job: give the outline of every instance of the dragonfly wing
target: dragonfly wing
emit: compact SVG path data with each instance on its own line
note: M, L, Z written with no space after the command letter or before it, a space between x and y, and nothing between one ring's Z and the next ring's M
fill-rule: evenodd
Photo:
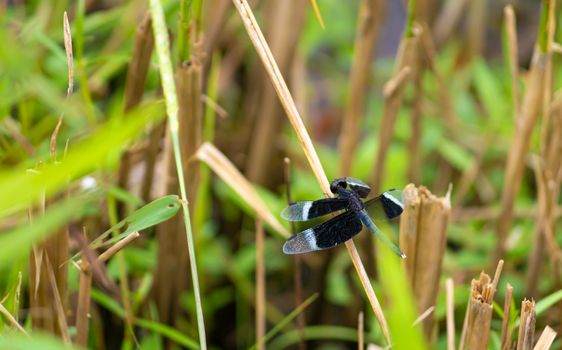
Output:
M381 219L391 220L401 215L404 209L404 204L403 195L402 191L398 190L390 190L384 192L378 196L364 202L365 208L369 215L376 220Z
M350 239L361 231L362 224L356 213L351 211L347 211L323 223L303 231L293 236L286 241L283 247L284 254L297 254L326 249L333 247Z
M360 180L353 178L349 177L345 177L344 179L348 186L354 191L362 198L366 198L372 189L367 184Z
M348 204L348 200L339 198L327 198L313 201L304 201L292 203L281 212L281 217L289 221L306 221L326 215L346 208Z
M358 216L360 220L369 230L372 233L378 238L386 245L398 255L402 258L406 258L406 256L400 249L400 248L390 241L385 235L374 223L367 213L363 210L364 211L359 212Z

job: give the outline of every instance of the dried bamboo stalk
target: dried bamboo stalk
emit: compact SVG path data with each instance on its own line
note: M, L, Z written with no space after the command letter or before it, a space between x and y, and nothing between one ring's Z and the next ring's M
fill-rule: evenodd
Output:
M374 163L373 176L371 186L373 193L378 193L381 185L385 168L385 161L387 152L394 133L394 127L397 115L403 100L403 95L408 77L412 75L412 71L414 68L415 56L418 52L418 40L422 29L414 31L414 36L404 36L401 40L397 55L394 75L384 88L385 92L385 98L381 123L378 134L378 141L379 145Z
M179 142L182 160L180 165L183 169L191 217L194 213L200 174L200 168L199 163L190 161L202 142L202 131L203 107L201 98L202 94L202 64L199 59L201 46L197 41L193 46L191 59L177 67L175 78L179 105L178 115L179 127ZM180 216L176 216L157 227L157 238L159 246L156 271L153 289L155 296L160 318L164 322L170 325L174 325L181 309L179 304L182 291L187 287L189 274L188 256L184 253L188 248L186 239L184 219ZM177 193L179 189L175 161L168 162L167 193ZM168 276L178 276L172 279Z
M93 257L95 261L82 260L79 264L80 272L80 276L78 298L78 302L76 314L76 336L74 342L74 344L84 347L87 347L87 343L89 330L89 319L92 278L92 265L100 264L108 260L127 245L140 236L139 232L135 231L113 245L98 257ZM89 254L86 250L85 255Z
M454 282L452 278L448 278L446 282L446 297L447 311L446 315L447 333L447 350L455 350L455 335L454 312Z
M279 129L283 120L283 112L277 98L275 91L268 81L268 77L260 71L259 78L263 87L259 93L258 105L256 110L255 125L250 139L245 174L251 182L263 185L271 185L279 168L273 165L280 163L271 161L279 158L279 150L271 144L277 144L276 140L279 136ZM270 24L268 36L272 52L275 56L282 73L286 75L290 72L297 45L305 24L307 4L301 1L288 0L279 2L271 2L267 11Z
M348 94L348 98L342 122L342 127L339 139L339 145L340 163L339 176L343 177L350 174L352 160L357 144L359 137L359 126L362 114L365 108L365 96L367 92L370 66L374 52L375 45L377 41L380 25L381 12L384 2L380 0L362 0L360 4L359 11L353 59L349 81Z
M517 350L531 350L533 349L536 318L535 308L535 304L534 300L526 300L522 300L519 332L517 346Z
M301 305L303 301L302 280L302 257L298 254L294 254L295 270L294 280L295 288L295 306ZM291 163L289 157L284 157L284 178L287 202L288 205L293 202L291 192ZM299 329L299 350L306 350L306 344L304 338L304 330L306 326L306 321L303 313L299 313L297 317L297 321ZM291 233L292 235L296 234L295 222L291 222Z
M358 313L358 350L364 350L364 315L362 311Z
M504 6L505 27L507 35L508 51L509 64L511 73L511 79L512 97L514 112L514 121L516 121L520 114L519 97L519 93L518 50L517 34L515 13L511 4Z
M404 191L405 210L401 216L400 227L400 245L408 258L404 261L417 303L418 310L422 312L435 305L439 284L441 269L441 264L445 248L447 227L451 209L450 204L450 192L444 198L439 198L430 193L425 187L416 188L414 184L408 184ZM434 324L434 316L430 315L424 322L424 329L427 336L431 335Z
M265 342L259 340L265 337L266 331L266 319L265 315L266 297L266 287L265 264L264 230L262 222L258 217L256 220L256 270L255 274L256 282L256 307L255 311L256 325L256 334L257 350L265 350Z
M548 350L551 346L556 336L556 332L550 327L546 326L536 344L533 350Z
M511 349L511 343L512 333L513 329L509 326L511 304L513 287L508 283L506 285L506 292L504 304L504 315L502 323L501 344L501 350L507 350Z
M272 55L254 16L246 0L232 0L235 6L240 15L247 32L273 84L290 121L299 139L302 148L308 160L314 174L324 193L330 195L329 183L314 147L286 84ZM345 244L361 282L388 344L391 343L390 336L387 323L379 303L356 248L354 244L353 240L348 240Z
M500 260L493 280L486 274L482 271L478 280L473 279L471 285L471 293L468 304L463 327L459 348L460 350L479 349L486 349L488 342L490 331L490 327L492 315L492 303L503 264L503 260Z
M501 199L501 213L497 224L498 240L495 256L495 261L503 256L506 249L506 242L508 233L511 227L513 216L513 205L515 197L519 189L522 179L526 156L529 150L531 135L534 127L538 119L543 101L545 86L545 74L550 58L549 53L541 45L537 45L532 60L525 93L521 108L521 115L517 120L512 146L510 148L507 161L504 183ZM543 5L544 6L549 1L545 1Z
M154 41L152 33L151 20L150 14L146 12L141 22L137 25L134 44L128 68L124 94L125 108L126 112L139 104L143 96L145 83L149 68L150 60L154 45Z

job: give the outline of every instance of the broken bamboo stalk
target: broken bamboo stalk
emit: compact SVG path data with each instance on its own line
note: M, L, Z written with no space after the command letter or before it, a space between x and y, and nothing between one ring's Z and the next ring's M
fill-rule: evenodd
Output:
M422 312L435 305L438 291L441 271L441 265L445 248L447 228L451 210L450 197L450 192L444 197L439 198L434 195L425 187L417 187L410 183L404 190L404 200L406 204L400 220L400 245L408 258L404 262L414 292L414 296L417 301L418 311ZM435 322L433 313L427 317L423 323L424 330L429 339Z

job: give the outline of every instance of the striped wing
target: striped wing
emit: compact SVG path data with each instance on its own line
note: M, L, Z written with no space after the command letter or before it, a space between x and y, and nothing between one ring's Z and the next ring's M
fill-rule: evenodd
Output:
M350 239L361 231L362 227L362 223L357 214L351 211L347 211L325 222L301 232L293 236L286 241L283 247L284 254L297 254L326 249L331 248Z
M339 198L326 198L314 201L302 201L293 203L284 209L281 213L281 217L289 221L306 221L326 215L346 208L348 204L348 200Z

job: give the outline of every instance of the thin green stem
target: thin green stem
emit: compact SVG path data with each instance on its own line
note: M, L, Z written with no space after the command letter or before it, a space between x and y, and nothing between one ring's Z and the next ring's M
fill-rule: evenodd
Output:
M153 22L153 28L155 40L155 45L157 53L163 90L166 102L166 107L168 119L168 125L170 129L180 191L180 196L183 203L182 208L188 245L188 249L195 300L199 337L200 347L204 350L207 348L202 306L200 292L194 245L189 212L180 150L179 139L178 105L169 47L168 34L160 0L150 0L150 9Z
M408 7L407 20L406 22L404 36L410 38L414 36L414 29L413 31L414 24L416 5L416 0L409 0L408 3Z
M539 51L542 53L546 53L548 49L548 34L549 28L548 30L549 20L549 14L550 2L553 0L544 0L542 1L540 22L538 30L538 39Z
M178 28L178 38L177 42L178 48L178 64L189 60L190 54L190 48L189 35L191 16L191 9L193 0L181 0L180 5L179 19Z

